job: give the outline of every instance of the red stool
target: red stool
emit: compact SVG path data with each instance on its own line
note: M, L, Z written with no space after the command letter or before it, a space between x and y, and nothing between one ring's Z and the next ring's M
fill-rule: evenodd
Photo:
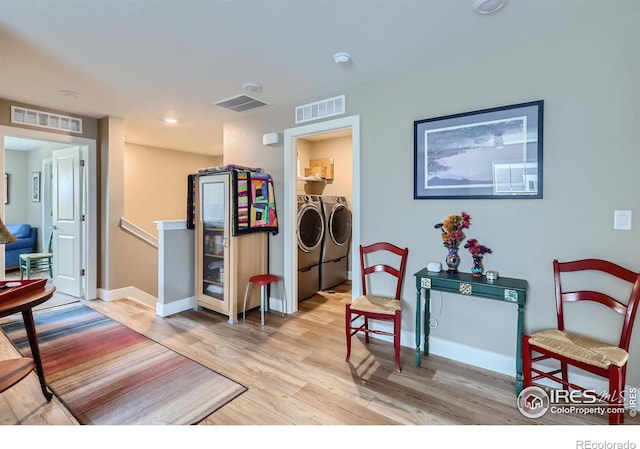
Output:
M269 274L253 275L247 284L243 304L243 320L245 319L246 313L246 302L252 285L256 284L261 286L261 304L260 308L261 312L261 325L264 326L264 312L268 309L267 286L272 283L276 282L280 283L282 279L278 276ZM286 298L284 288L280 288L283 294L282 304L283 308L282 316L284 316L286 309Z

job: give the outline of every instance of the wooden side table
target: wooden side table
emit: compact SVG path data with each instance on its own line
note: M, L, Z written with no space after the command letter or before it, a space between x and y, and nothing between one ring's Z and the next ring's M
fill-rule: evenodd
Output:
M14 385L28 375L31 371L35 369L39 379L42 391L48 402L52 399L53 394L47 390L40 354L37 337L32 311L33 307L43 303L52 297L56 289L54 286L47 286L34 290L27 291L16 296L4 298L0 298L0 318L17 313L22 313L26 332L32 354L32 358L20 358L7 360L0 362L0 393Z
M515 390L517 396L523 388L522 345L522 338L524 330L524 311L528 282L523 279L500 277L494 281L489 281L483 276L479 278L474 277L469 273L430 272L425 268L415 273L417 291L416 298L416 335L415 366L419 368L421 360L421 333L424 333L424 355L428 356L429 350L430 291L437 291L501 301L517 305L517 333L514 340L516 348L516 380ZM421 301L422 293L424 293L425 302L424 309L424 318L421 326Z

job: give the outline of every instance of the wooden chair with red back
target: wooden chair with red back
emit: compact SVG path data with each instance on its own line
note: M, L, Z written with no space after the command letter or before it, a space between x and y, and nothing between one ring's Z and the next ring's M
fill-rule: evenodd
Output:
M624 393L629 345L640 294L640 274L629 270L611 262L599 259L585 259L569 262L553 261L556 296L557 329L549 329L523 336L523 379L525 388L532 385L535 380L548 379L562 385L565 390L585 391L586 389L569 381L568 372L569 365L608 379L608 391L599 395L600 399L620 412L609 412L609 424L620 424L624 422ZM565 329L565 305L570 302L591 301L596 302L620 314L622 323L620 337L617 343L608 343L592 337ZM567 273L581 271L601 272L621 281L630 291L629 299L623 302L603 292L590 289L569 291L564 289L562 282ZM537 362L552 359L558 361L561 367L546 372ZM542 355L533 357L534 352Z
M370 245L360 246L360 254L362 289L363 294L346 305L346 328L347 348L346 361L349 362L351 351L351 337L359 332L363 332L365 336L365 342L369 344L369 334L393 336L395 355L395 371L400 373L401 302L400 298L408 254L408 248L401 248L390 243L379 242ZM395 278L395 293L394 297L376 295L368 293L367 279L375 273L385 273ZM393 332L370 328L369 320L393 321ZM367 258L379 256L383 258L379 262L370 263ZM396 263L392 265L391 260L387 261L387 255L389 259L395 259ZM354 324L356 320L359 324ZM373 253L379 253L374 256Z

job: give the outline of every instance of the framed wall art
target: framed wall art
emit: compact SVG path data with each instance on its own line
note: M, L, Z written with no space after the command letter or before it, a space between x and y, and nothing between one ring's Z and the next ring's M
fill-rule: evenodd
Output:
M414 122L414 199L529 199L542 198L543 114L543 100L421 120Z
M32 172L32 202L40 202L40 196L41 172Z

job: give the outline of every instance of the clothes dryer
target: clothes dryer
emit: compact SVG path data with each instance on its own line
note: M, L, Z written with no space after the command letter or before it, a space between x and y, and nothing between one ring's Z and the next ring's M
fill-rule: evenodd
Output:
M352 226L352 216L345 196L320 196L321 200L325 226L324 238L322 246L320 273L320 289L325 290L345 282L348 278L348 257L350 249Z
M297 232L298 254L298 300L306 299L318 292L319 288L320 265L322 250L322 245L325 229L324 218L321 207L322 207L319 196L313 195L298 195Z

